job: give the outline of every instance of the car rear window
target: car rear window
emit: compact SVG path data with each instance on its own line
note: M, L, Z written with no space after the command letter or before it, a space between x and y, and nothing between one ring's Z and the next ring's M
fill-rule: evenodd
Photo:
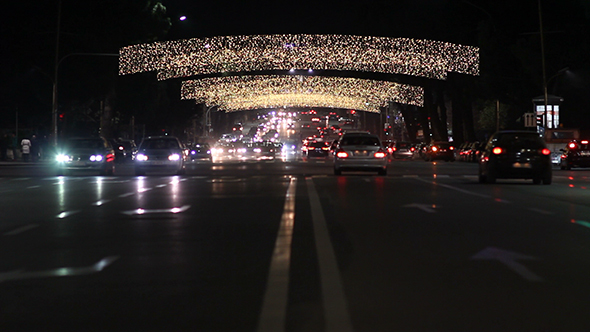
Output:
M499 137L497 145L502 146L508 148L543 148L544 144L540 138L536 133L529 134L523 133L518 133L514 134L504 134Z
M360 145L379 146L380 144L378 137L363 136L354 136L350 137L343 137L341 143L339 143L343 146L356 145Z

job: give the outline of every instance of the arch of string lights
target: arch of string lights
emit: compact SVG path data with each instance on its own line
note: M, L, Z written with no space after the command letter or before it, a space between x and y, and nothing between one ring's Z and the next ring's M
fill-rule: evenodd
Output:
M479 75L479 48L437 41L416 39L343 35L301 35L281 35L223 36L132 45L120 49L119 73L123 75L151 71L156 71L159 80L225 72L246 72L272 70L309 69L370 72L411 75L444 80L449 72L454 72L472 75Z
M423 88L416 86L392 82L352 78L290 75L255 75L251 76L239 76L219 77L185 81L181 85L181 99L193 99L200 103L218 106L220 110L230 111L285 107L313 107L346 108L380 113L379 107L386 107L388 102L395 102L423 106Z

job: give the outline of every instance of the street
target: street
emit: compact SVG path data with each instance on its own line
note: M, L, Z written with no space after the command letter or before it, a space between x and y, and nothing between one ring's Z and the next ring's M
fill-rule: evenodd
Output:
M334 177L331 160L278 161L192 163L183 177L160 174L136 177L130 164L118 165L116 176L75 175L58 178L48 164L0 165L0 256L0 327L1 331L58 330L128 331L478 331L586 331L590 326L588 316L590 292L590 170L553 171L553 185L535 185L525 180L500 180L491 186L477 183L477 164L457 162L425 162L421 160L395 160L390 163L387 176L353 172Z

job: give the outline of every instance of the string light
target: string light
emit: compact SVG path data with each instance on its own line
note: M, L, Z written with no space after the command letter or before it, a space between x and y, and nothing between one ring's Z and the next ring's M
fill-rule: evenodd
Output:
M330 70L370 72L410 75L445 80L449 71L471 75L479 75L479 48L438 41L402 38L338 35L292 35L223 36L132 45L120 49L120 62L119 71L121 75L152 71L156 71L159 80L217 73L299 69Z
M250 76L239 76L219 77L185 81L181 84L181 99L193 99L200 103L204 103L208 105L216 105L222 110L230 111L280 107L284 106L295 107L319 107L342 108L361 110L372 112L380 112L379 108L387 106L388 102L404 103L419 106L423 106L423 88L410 85L392 82L353 78L288 75L254 75Z

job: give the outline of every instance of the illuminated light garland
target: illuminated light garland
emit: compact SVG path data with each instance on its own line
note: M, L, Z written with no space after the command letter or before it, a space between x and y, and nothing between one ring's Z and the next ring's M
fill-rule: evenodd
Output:
M272 70L309 69L388 73L410 75L445 80L448 72L454 72L472 75L479 75L479 48L438 41L402 38L338 35L302 35L291 35L223 36L132 45L120 49L119 74L124 75L142 72L157 71L159 80L225 72L246 72Z
M216 105L222 110L231 111L270 108L286 106L293 107L316 107L339 108L362 110L370 112L380 112L379 108L387 106L388 102L402 103L419 106L423 106L423 88L394 82L352 78L290 75L255 75L251 76L239 76L221 77L184 81L181 88L181 99L193 99L200 103L204 103L208 105Z

